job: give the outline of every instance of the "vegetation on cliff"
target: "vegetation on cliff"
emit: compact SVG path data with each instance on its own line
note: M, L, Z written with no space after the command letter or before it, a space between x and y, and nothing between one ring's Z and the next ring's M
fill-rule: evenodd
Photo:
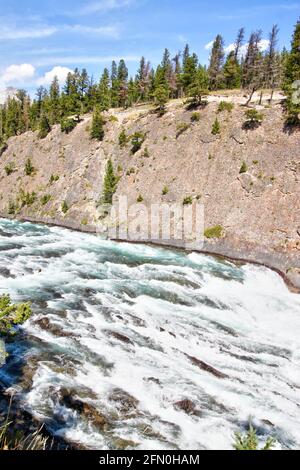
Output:
M219 89L242 89L249 95L248 104L254 93L260 89L267 88L271 90L271 103L275 88L284 87L288 95L287 106L289 123L299 123L300 100L295 100L295 81L300 80L300 20L295 29L290 53L285 49L280 53L277 46L279 29L275 24L270 32L268 50L263 53L260 46L262 38L261 31L253 32L246 42L244 27L239 30L233 49L225 58L224 40L219 33L213 43L209 66L202 66L196 53L191 53L188 45L173 58L166 48L161 62L155 70L146 59L142 58L135 78L130 78L125 61L121 59L119 63L112 62L111 71L105 68L98 84L94 82L85 69L81 71L77 68L68 74L65 84L61 90L56 76L48 90L40 86L33 101L25 90L19 90L16 97L11 98L1 108L0 143L12 136L31 130L39 130L39 138L45 138L50 131L52 125L60 123L66 132L71 131L76 122L65 119L73 116L78 121L81 114L95 111L95 131L91 132L101 141L103 133L101 124L100 113L111 108L126 107L141 103L152 102L156 105L159 115L164 114L166 103L173 98L189 98L195 106L201 105L203 99L209 92Z

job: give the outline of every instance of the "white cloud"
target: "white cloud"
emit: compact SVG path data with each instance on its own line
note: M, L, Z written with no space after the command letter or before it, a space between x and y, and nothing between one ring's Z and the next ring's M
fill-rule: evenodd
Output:
M80 34L86 34L98 36L107 37L115 39L118 39L120 36L120 32L118 26L111 26L91 27L78 24L76 25L66 26L63 28L64 30Z
M213 46L214 42L214 40L210 42L205 45L205 49L207 50L211 50Z
M32 79L34 77L35 73L35 68L32 64L24 64L16 65L14 64L6 68L2 74L0 74L0 82L3 82L4 84L25 82Z
M266 39L262 39L259 44L259 49L260 47L261 52L263 52L267 50L270 44L270 41Z
M72 72L72 70L66 67L56 66L53 69L48 72L42 77L41 77L37 80L37 84L45 86L50 85L54 78L55 77L57 77L61 85L62 84L63 84L67 77L68 73Z
M263 52L267 50L269 46L270 42L270 41L266 39L262 39L259 44L259 48L261 52ZM227 54L235 50L235 43L232 43L227 46L224 49ZM240 56L242 57L246 55L248 47L248 43L242 46L240 50ZM205 49L207 50L211 50L213 45L214 41L212 41L205 45Z
M134 0L99 0L101 1L96 1L89 4L84 7L80 10L79 14L86 15L99 12L104 12L106 11L118 9L126 7L134 3Z
M26 28L20 28L15 25L6 26L1 24L0 31L0 39L5 40L31 39L46 37L53 35L57 32L57 28L53 26L33 26Z

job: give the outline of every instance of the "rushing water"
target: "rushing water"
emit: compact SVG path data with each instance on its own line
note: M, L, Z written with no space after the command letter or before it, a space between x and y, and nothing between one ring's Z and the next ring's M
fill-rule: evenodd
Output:
M46 423L52 431L68 440L96 449L105 449L135 446L141 449L228 449L232 446L234 432L243 429L251 415L263 440L267 435L275 436L280 447L293 449L300 447L300 295L291 294L278 274L267 269L251 265L239 266L207 256L139 245L121 244L101 240L97 236L32 224L0 220L0 293L10 293L14 301L31 300L34 314L24 327L25 337L9 346L10 357L7 365L0 370L0 382L19 391L22 406Z

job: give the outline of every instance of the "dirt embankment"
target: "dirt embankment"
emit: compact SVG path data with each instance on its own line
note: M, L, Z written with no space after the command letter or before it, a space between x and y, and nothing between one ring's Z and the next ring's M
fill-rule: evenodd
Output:
M252 130L244 130L245 108L241 106L243 98L235 97L231 99L235 103L232 112L217 113L218 103L223 97L210 98L209 104L199 112L199 120L192 122L192 112L180 101L172 102L164 116L160 118L147 107L108 113L104 143L91 141L89 137L90 116L86 116L70 135L62 134L59 126L55 126L50 134L43 140L39 140L36 133L29 132L21 136L9 139L8 148L0 158L0 214L4 217L8 216L55 224L88 231L99 231L100 215L98 203L102 194L105 169L108 159L112 159L120 179L114 199L115 205L121 196L127 196L129 204L135 204L138 200L147 206L159 202L183 204L184 200L201 201L205 209L205 228L222 227L221 238L206 239L203 251L264 264L281 271L294 286L300 287L300 132L289 133L284 130L284 116L279 100L269 107L266 102L259 108L264 116L262 125ZM138 131L146 136L141 150L132 156L130 142L122 148L119 144L119 135L123 127L128 137ZM217 116L220 123L220 134L212 135L212 126ZM34 168L31 175L25 175L25 164L29 157ZM174 242L175 246L185 247L183 242Z

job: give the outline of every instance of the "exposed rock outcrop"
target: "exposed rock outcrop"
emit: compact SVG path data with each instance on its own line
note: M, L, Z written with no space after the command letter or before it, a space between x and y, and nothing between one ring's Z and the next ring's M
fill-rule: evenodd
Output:
M203 202L205 210L205 228L221 226L223 230L221 239L207 239L201 250L243 260L247 260L267 265L280 271L296 286L300 288L300 240L299 233L300 207L300 132L288 133L284 131L284 114L279 104L263 108L264 121L257 129L247 131L243 129L245 109L236 103L232 113L225 112L218 114L222 132L218 137L211 134L212 125L216 117L217 104L211 97L208 105L200 110L200 121L191 123L191 114L180 100L170 104L166 114L160 118L146 106L124 111L113 111L107 114L106 134L103 142L91 141L89 135L91 116L85 116L82 122L68 135L62 134L59 126L55 126L50 134L40 141L36 133L31 132L9 139L0 161L0 214L4 217L8 216L49 223L92 232L105 232L106 221L101 218L101 209L98 203L102 194L106 162L111 158L120 179L114 199L115 205L121 196L127 196L129 204L135 204L141 197L145 206L162 202L183 204L183 200ZM136 132L145 133L145 141L141 150L132 156L130 138L126 147L120 147L118 137L123 128L129 137ZM26 193L35 193L32 201L17 211L14 205L22 190ZM26 176L24 171L25 163L29 157L35 170L32 176ZM172 242L175 246L186 247L186 240ZM245 162L247 169L246 174L240 174L241 165ZM13 170L9 175L5 169L11 163ZM62 204L65 200L68 210L63 213ZM183 129L177 139L178 128ZM117 120L108 118L113 113ZM171 244L169 240L160 243Z

